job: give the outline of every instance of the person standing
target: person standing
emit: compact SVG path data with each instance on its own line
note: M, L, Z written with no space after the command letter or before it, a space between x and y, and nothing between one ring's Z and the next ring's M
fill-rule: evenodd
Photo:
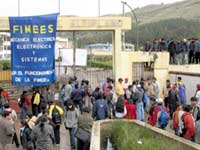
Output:
M121 78L120 77L116 83L116 87L115 88L117 96L124 96L124 91L122 83L123 83L123 79Z
M170 91L172 86L171 85L170 80L166 80L166 85L163 89L164 101L165 108L166 107L168 107L169 95L169 91Z
M92 131L93 120L90 114L90 109L87 107L86 106L83 110L83 114L80 117L78 121L78 128L76 133L77 141L77 150L89 150L90 145L91 129Z
M0 143L2 146L3 150L12 150L12 142L15 131L13 125L11 121L12 117L10 112L6 111L4 111L1 119L0 120Z
M71 94L71 98L73 102L75 107L78 108L79 107L81 114L83 111L83 103L84 91L83 91L80 89L78 84L75 84L75 90L74 88Z
M176 108L177 102L179 102L178 92L176 86L177 85L173 85L169 92L169 96L168 103L170 116L171 120L174 112L175 112Z
M179 99L181 104L184 105L186 104L186 95L185 86L183 84L179 83L178 84L178 93Z
M105 119L109 117L109 110L108 106L106 102L103 98L103 94L100 92L97 100L94 104L93 106L93 110L92 117L96 120L101 120Z
M144 90L142 89L140 84L138 84L136 90L135 94L136 102L136 106L137 114L136 112L137 116L137 120L144 121L144 103L143 102Z
M23 91L22 95L20 97L21 109L20 118L21 120L25 119L26 116L29 111L30 111L29 108L31 104L31 101L28 95L27 91Z
M42 116L40 121L39 124L34 127L32 131L31 136L32 139L35 144L35 150L53 150L53 145L55 141L54 136L55 138L53 128L48 122L48 118L46 116Z
M49 107L49 118L51 118L53 123L54 123L54 125L53 130L54 128L55 142L56 146L59 146L60 144L60 126L62 122L62 117L64 114L64 113L63 109L59 106L57 105L55 101L53 101L53 102Z
M192 109L192 113L195 123L196 134L195 135L195 142L199 144L200 144L200 106L198 104L198 99L196 97L192 97L191 100Z
M184 115L184 112L180 103L178 102L177 101L176 110L173 114L172 123L173 128L175 132L175 135L181 136L179 135L183 132L181 130L183 125L182 118L181 120L183 113Z
M159 97L160 89L160 85L157 80L156 77L153 77L152 81L153 89L155 94L154 94L157 99Z
M198 84L196 86L197 90L196 91L195 96L197 99L199 104L200 100L200 84Z
M64 124L66 129L69 130L70 138L70 140L71 150L75 150L76 149L75 138L75 132L77 128L78 124L79 114L79 110L74 106L72 101L70 99L67 103L66 107L66 111L64 117Z
M71 97L72 90L73 90L72 86L72 82L70 79L66 85L65 84L65 88L64 92L65 90L65 94L64 103L68 102L66 101L69 100ZM65 104L65 105L66 105L67 104Z
M133 100L132 99L128 99L127 104L125 104L126 109L127 111L127 115L126 113L125 119L130 119L135 120L136 118L136 107L134 103L133 105Z
M183 131L181 135L181 137L182 137L189 140L194 141L195 135L195 123L194 119L192 115L192 106L190 105L186 105L183 110L185 111L185 112L182 117L183 123L184 123L184 127L182 131Z

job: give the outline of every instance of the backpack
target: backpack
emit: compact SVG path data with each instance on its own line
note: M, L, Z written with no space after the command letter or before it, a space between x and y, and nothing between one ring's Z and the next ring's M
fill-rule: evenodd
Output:
M160 114L158 118L158 123L159 127L164 128L168 125L169 117L168 113L165 111L163 107L159 107L160 109Z
M61 124L62 118L61 120L61 116L57 108L56 109L56 105L55 105L52 112L52 119L53 123L57 124Z
M118 100L116 104L116 110L117 112L122 113L124 112L124 105L122 100Z
M20 131L20 139L22 147L28 149L33 150L34 149L34 145L31 138L31 134L32 130L30 128L26 127L22 130L21 128Z
M64 100L65 96L65 87L64 87L60 89L60 95L62 100Z

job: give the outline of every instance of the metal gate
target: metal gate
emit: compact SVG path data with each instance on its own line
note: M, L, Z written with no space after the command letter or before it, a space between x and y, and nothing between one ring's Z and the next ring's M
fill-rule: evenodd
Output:
M97 87L97 86L101 87L102 83L106 81L107 77L109 77L113 79L114 75L112 70L107 70L99 68L95 68L81 67L76 67L76 76L79 82L84 79L89 81L91 86L93 89ZM63 82L67 80L68 80L69 77L73 77L74 76L72 67L67 67L67 71L66 73L62 73L59 78L59 81ZM62 70L64 70L63 68Z
M133 63L132 66L132 77L133 81L139 80L140 81L142 77L143 79L152 78L154 75L154 63L146 62L142 62L144 63Z

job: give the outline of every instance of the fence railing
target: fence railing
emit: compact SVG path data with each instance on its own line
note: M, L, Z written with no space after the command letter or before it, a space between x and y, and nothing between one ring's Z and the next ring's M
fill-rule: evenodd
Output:
M11 70L4 70L6 71L2 70L4 71L0 71L0 81L10 81L11 79Z

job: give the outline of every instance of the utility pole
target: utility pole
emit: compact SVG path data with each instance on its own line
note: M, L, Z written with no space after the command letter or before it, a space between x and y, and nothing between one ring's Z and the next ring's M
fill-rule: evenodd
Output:
M131 10L132 14L135 18L136 24L136 41L137 39L136 46L136 50L140 49L139 48L139 27L138 20L136 14L134 10L127 2L121 1L121 3L123 3L125 5Z
M125 51L125 31L122 31L122 43L123 51ZM122 3L122 13L124 17L125 15L125 5L126 4Z
M75 31L73 31L73 75L76 76L76 42Z

